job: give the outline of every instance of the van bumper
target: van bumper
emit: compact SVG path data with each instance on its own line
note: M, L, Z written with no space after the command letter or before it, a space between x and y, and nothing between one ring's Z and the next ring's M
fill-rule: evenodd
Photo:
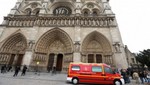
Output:
M67 82L72 82L72 77L67 77Z
M122 85L126 84L125 83L125 82L123 78L120 79L122 83Z

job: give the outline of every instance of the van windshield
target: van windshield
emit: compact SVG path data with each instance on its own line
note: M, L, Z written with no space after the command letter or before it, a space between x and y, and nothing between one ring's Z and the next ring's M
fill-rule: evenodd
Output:
M107 73L111 73L112 74L113 73L112 69L108 67L104 67L104 71Z
M102 67L100 66L92 66L92 72L102 72Z
M72 66L72 69L70 70L79 71L80 69L80 67L78 66Z

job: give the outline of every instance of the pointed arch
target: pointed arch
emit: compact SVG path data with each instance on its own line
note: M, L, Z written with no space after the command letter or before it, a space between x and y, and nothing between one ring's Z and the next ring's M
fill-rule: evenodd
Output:
M56 53L56 51L63 52L69 52L69 53L73 51L73 44L71 39L68 34L64 31L58 28L53 28L55 29L52 29L48 31L44 34L43 34L39 40L38 40L36 45L35 48L35 52L44 53L55 51ZM56 49L57 48L59 49Z
M81 11L84 16L86 16L90 15L90 10L86 8Z
M26 8L28 9L25 9L24 13L27 15L31 15L32 9L30 8Z
M33 3L28 3L28 4L18 9L22 12L22 13L28 15L32 15L33 10L35 13L35 9L36 9L38 9L38 11L36 10L36 12L40 11L41 10L39 10L41 8L42 4L37 2L31 2Z
M90 52L88 51L93 52L91 51L96 52L105 53L106 52L107 53L112 52L112 49L109 41L105 36L100 33L96 31L95 31L91 33L86 36L82 43L82 52Z
M40 9L41 8L37 8L33 10L33 15L39 15Z
M14 53L15 55L15 52L14 52L16 48L17 44L20 44L21 48L20 46L20 50L26 52L24 51L27 46L27 42L26 38L22 33L18 32L19 33L15 33L11 35L7 38L6 39L2 45L1 50L2 53Z

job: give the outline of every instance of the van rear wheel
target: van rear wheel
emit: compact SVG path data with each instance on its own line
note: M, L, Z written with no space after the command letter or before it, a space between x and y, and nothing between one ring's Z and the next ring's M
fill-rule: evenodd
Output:
M79 82L79 80L77 78L73 78L72 81L73 84L78 84Z
M115 80L114 83L114 85L122 85L121 81L117 80Z

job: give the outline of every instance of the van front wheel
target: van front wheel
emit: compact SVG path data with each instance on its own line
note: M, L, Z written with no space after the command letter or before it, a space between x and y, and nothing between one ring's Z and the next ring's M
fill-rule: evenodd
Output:
M115 80L114 83L114 85L122 85L122 84L119 80Z
M73 84L78 84L79 80L77 78L73 78L72 81Z

